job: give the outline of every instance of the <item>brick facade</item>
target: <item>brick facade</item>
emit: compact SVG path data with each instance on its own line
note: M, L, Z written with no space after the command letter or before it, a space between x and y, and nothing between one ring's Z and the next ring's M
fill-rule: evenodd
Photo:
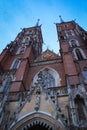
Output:
M43 129L56 130L77 129L81 128L85 130L87 127L86 120L87 122L87 91L86 93L87 87L87 44L86 46L87 40L87 34L85 30L81 28L78 24L73 21L68 22L56 23L57 32L60 46L60 51L61 57L48 49L44 52L42 52L42 48L43 40L41 30L41 26L38 26L29 28L25 28L19 33L14 41L8 45L3 51L0 56L0 91L1 105L0 103L1 111L0 109L1 115L0 124L1 130L30 130L37 126ZM82 106L82 111L84 115L85 112L85 117L79 116L80 113L78 101L80 101ZM85 77L83 74L83 70L85 66Z

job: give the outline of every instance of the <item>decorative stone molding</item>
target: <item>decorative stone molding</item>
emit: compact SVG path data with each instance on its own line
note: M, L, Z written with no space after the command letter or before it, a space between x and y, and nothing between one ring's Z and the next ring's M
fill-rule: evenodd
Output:
M38 111L40 106L40 92L41 94L40 86L37 86L36 89L36 99L35 106L35 110ZM39 85L39 84L38 83L38 85Z
M37 112L33 112L35 113L32 113L26 116L22 119L17 122L17 123L12 125L10 129L7 130L19 130L20 127L20 130L28 129L35 125L45 126L43 127L48 128L48 130L66 130L66 128L62 125L60 121L55 121L57 120L53 119L54 118L50 116L45 114L46 113Z
M51 61L53 60L47 61L40 62L36 62L32 64L31 63L31 67L43 65L53 63L58 63L58 59L55 60ZM61 63L61 60L60 61Z

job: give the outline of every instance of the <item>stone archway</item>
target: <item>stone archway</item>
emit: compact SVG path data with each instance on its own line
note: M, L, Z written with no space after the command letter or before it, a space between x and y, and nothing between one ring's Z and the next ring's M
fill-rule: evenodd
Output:
M32 130L36 129L41 130L66 130L66 129L61 122L56 120L52 117L51 116L44 113L39 112L35 112L33 113L32 113L26 116L21 119L10 128L9 130Z

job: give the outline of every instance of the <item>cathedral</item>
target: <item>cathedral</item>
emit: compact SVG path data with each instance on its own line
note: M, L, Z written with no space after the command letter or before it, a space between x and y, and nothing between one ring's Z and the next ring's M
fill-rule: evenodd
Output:
M38 22L36 26L24 28L19 32L14 41L7 45L0 55L0 130L37 130L35 129L42 130L87 130L87 32L80 26L74 20L65 22L62 19L60 15L60 23L55 23L56 29L60 47L60 56L47 48L45 51L42 51L43 41L41 26Z

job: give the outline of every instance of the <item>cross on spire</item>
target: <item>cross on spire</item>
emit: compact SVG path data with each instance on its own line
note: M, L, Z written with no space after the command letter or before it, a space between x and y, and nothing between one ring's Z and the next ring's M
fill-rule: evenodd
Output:
M61 24L63 22L64 22L60 14L59 16Z
M39 26L39 23L40 19L37 19L36 25L34 26Z

